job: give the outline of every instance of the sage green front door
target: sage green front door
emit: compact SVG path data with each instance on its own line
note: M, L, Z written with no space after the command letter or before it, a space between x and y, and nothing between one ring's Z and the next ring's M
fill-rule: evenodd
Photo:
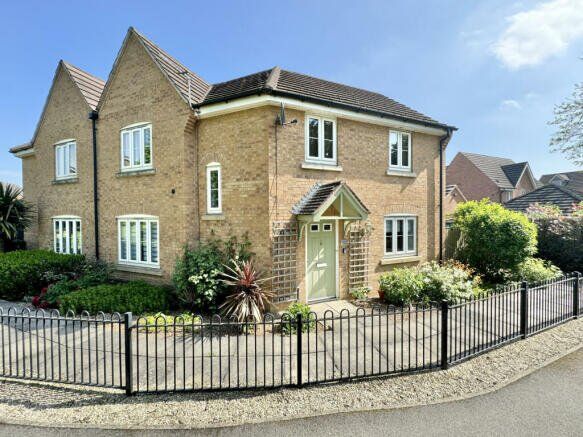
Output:
M308 224L307 229L307 292L308 300L311 301L336 297L336 252L335 247L336 239L336 235L334 222L320 222Z

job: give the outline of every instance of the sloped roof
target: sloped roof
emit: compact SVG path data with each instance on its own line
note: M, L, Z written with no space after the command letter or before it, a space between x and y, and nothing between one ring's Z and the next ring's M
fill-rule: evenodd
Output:
M68 62L62 61L64 67L66 68L74 82L81 92L91 109L95 110L99 101L105 85L105 81L84 71Z
M245 96L264 93L298 98L340 107L352 110L371 113L376 115L385 116L442 128L451 127L379 93L353 87L274 67L274 68L213 85L210 91L200 106L208 104L230 100Z
M135 34L143 45L152 58L179 93L187 102L189 101L188 84L188 80L190 77L191 91L190 98L194 104L202 101L211 89L211 85L205 81L163 50L132 27L130 27L129 32Z
M541 176L540 181L544 184L549 184L553 178L558 179L564 181L564 185L561 185L573 191L583 194L583 170L579 171L567 172L560 173L548 174Z
M315 213L330 199L336 196L340 189L347 189L362 209L368 213L370 212L358 197L344 181L334 181L334 182L324 183L316 183L302 198L301 200L292 207L292 214L297 215L310 215Z
M60 60L53 78L50 90L45 102L41 115L37 124L32 138L29 142L10 148L10 153L17 153L32 148L44 116L45 111L49 101L58 73L61 68L65 71L79 90L90 109L94 110L96 109L106 83L101 79L67 62Z
M518 181L528 163L516 163L510 159L465 152L459 152L464 156L471 161L474 165L494 182L500 189L513 189Z
M528 165L528 162L522 162L520 163L510 164L502 166L502 169L510 182L515 188L525 170Z
M563 214L570 214L573 209L573 205L583 201L583 195L565 188L553 185L546 185L542 187L521 196L515 198L509 201L504 204L505 207L512 210L525 212L530 205L535 203L544 204L550 204L558 206Z

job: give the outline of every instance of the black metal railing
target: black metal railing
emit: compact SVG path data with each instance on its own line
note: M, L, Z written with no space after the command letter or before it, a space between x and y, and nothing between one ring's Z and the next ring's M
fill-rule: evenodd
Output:
M447 367L484 352L568 321L581 313L583 280L578 273L549 281L530 284L511 284L490 294L453 302L444 302L401 308L387 306L338 312L328 311L293 317L288 314L278 317L268 314L262 322L245 323L231 319L192 317L187 320L181 317L133 318L131 313L107 315L100 313L93 317L86 313L76 316L71 313L62 316L56 311L0 310L0 376L16 378L121 388L127 393L271 388L322 383L393 374L403 374Z

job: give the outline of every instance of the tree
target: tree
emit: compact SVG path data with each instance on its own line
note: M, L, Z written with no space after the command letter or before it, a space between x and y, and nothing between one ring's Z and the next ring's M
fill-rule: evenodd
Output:
M26 229L32 224L32 209L30 205L22 199L22 190L13 185L0 182L0 239L1 249L5 247L7 243L17 238L19 231Z
M455 253L455 258L473 268L488 281L493 282L503 281L508 275L517 270L519 265L536 252L537 248L537 228L524 214L508 210L501 205L485 199L479 202L471 201L460 204L455 210L453 227L460 232L460 241Z
M562 103L556 106L554 110L555 119L548 124L550 124L558 127L558 129L552 137L550 143L551 151L557 151L566 155L568 160L572 160L575 164L583 166L583 82L575 85L575 89L571 97Z

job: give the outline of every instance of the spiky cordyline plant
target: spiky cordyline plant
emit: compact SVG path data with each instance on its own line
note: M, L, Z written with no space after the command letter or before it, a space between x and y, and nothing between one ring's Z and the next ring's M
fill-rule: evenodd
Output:
M228 286L232 291L220 307L226 315L235 317L240 322L257 322L262 320L267 305L271 300L274 295L271 291L264 290L261 285L272 278L262 278L262 273L256 270L252 261L245 261L231 260L231 265L225 265L226 270L222 275L226 278L221 281Z
M32 209L30 205L22 199L22 189L10 184L0 183L0 237L9 240L16 238L19 229L26 229L32 222Z

